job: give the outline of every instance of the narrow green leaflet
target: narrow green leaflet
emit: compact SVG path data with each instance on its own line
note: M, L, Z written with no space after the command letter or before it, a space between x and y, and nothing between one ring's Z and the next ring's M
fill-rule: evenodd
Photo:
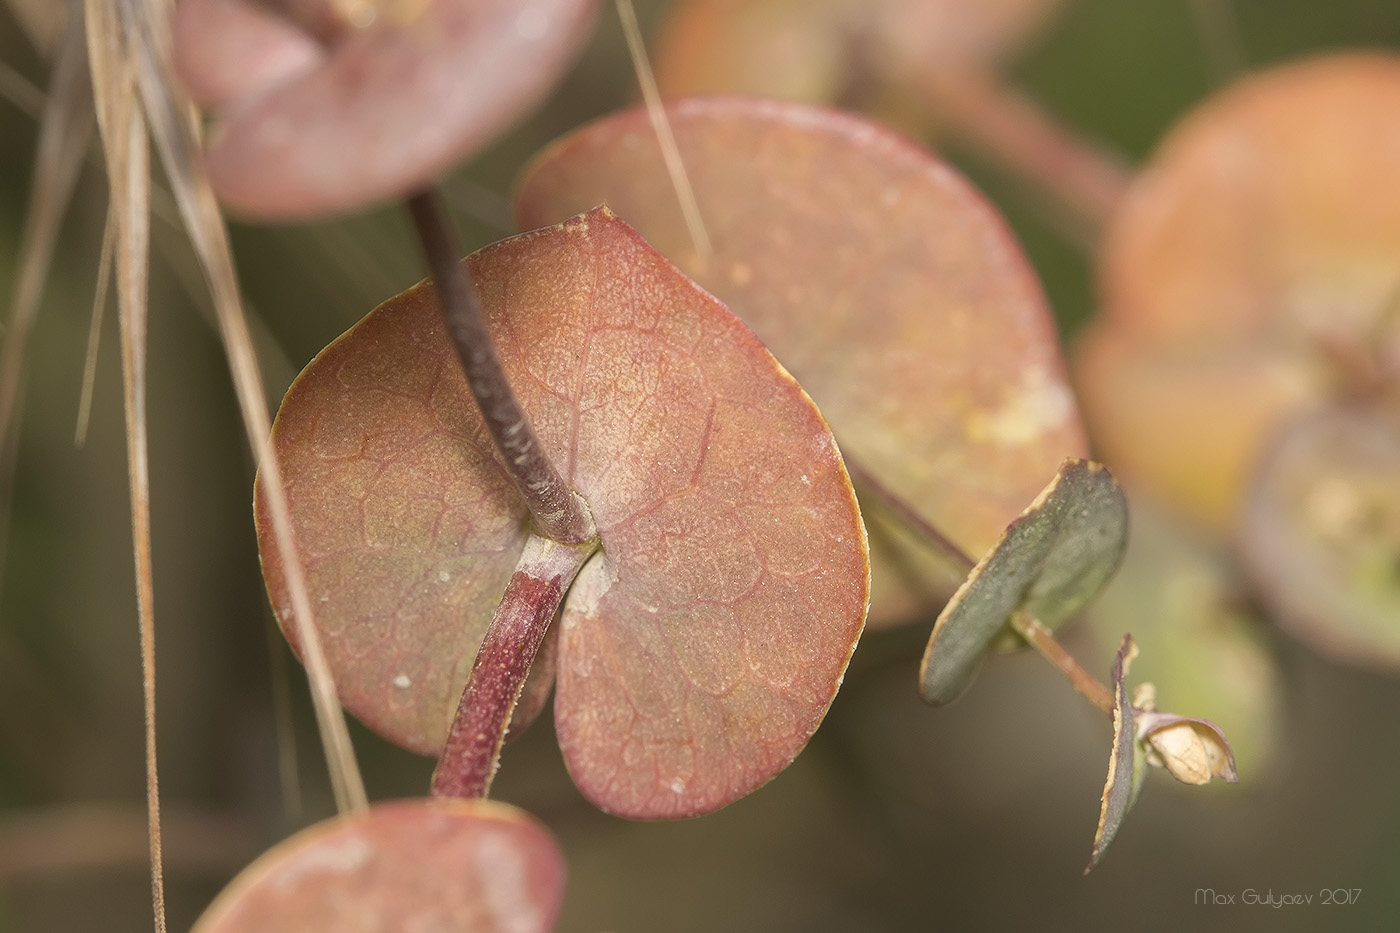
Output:
M1083 460L1067 459L1051 483L1024 512L1007 527L999 543L977 565L937 619L920 671L920 693L925 701L938 706L956 698L972 680L984 655L994 647L1015 647L1021 640L1009 627L1010 616L1019 609L1053 629L1090 602L1116 570L1126 547L1128 524L1127 504L1120 488L1104 466Z

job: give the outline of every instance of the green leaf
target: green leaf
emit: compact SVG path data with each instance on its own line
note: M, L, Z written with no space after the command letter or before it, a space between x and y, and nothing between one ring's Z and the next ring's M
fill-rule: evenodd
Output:
M1010 616L1020 609L1053 629L1090 602L1117 569L1126 545L1128 524L1127 507L1121 490L1105 468L1090 461L1067 459L1053 480L1024 512L1006 528L999 543L977 565L937 619L920 672L920 695L928 702L939 706L956 698L972 680L985 654L994 647L1015 647L1021 640L1009 627Z
M1084 871L1088 873L1097 866L1137 797L1146 773L1144 753L1136 739L1135 711L1126 694L1124 679L1137 649L1130 635L1124 635L1112 671L1115 704L1113 717L1114 735L1107 778L1101 800L1101 809L1090 860Z

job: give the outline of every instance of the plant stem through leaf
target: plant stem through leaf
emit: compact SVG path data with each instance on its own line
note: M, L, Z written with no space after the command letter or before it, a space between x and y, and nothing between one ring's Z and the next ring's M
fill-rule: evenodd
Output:
M579 547L566 545L532 533L491 621L476 658L431 785L433 797L485 798L495 773L510 719L545 633L558 612L565 592L584 563L599 548L596 538Z

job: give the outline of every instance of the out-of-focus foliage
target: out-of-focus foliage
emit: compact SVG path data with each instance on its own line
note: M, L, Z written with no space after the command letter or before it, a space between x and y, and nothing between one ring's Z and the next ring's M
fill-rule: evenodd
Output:
M1175 677L1146 667L1162 654L1143 632L1138 674L1156 680L1163 704L1219 721L1238 747L1241 785L1219 794L1145 793L1105 863L1088 879L1079 879L1109 738L1103 719L1029 654L990 663L964 699L938 712L919 703L914 687L925 631L915 628L863 641L829 717L795 765L763 790L708 818L673 824L631 824L595 812L571 785L548 727L536 726L509 751L495 788L558 834L569 865L563 929L911 929L935 919L949 929L1099 927L1147 909L1155 925L1210 930L1390 929L1400 923L1392 882L1400 868L1400 809L1392 790L1400 749L1359 724L1389 721L1400 707L1400 683L1337 665L1273 629L1250 630L1285 662L1266 677L1288 740L1262 755L1224 714L1171 692ZM85 449L74 450L72 435L105 196L97 170L83 177L34 338L0 603L0 930L149 930L142 792L140 694L114 334L99 360L93 428ZM200 284L178 235L157 226L153 291L151 389L161 751L171 928L184 929L237 870L286 834L332 809L299 671L276 639L257 565L249 499L252 476L216 339L201 318ZM1072 0L1007 70L1016 85L1070 125L1137 159L1220 80L1187 0ZM263 318L274 398L314 353L379 302L423 277L401 216L388 210L307 228L234 231L246 293ZM521 164L545 143L589 119L632 103L635 84L615 22L607 15L583 59L544 108L450 180L468 249L513 232L505 197ZM1252 67L1348 44L1400 50L1400 14L1391 0L1235 0L1239 58ZM962 163L1013 221L1068 335L1096 308L1088 258L1036 200L975 160ZM0 294L8 294L34 139L34 116L0 101ZM432 763L355 732L373 797L422 795ZM301 767L300 809L281 802L274 688L290 685ZM1240 903L1246 891L1309 894L1360 887L1357 905L1269 910ZM45 69L6 9L0 11L0 61L41 85ZM1069 634L1070 645L1092 671L1107 671L1118 635L1139 630L1126 609L1107 644ZM1235 895L1236 908L1205 906L1202 888ZM666 4L642 3L643 27L656 28ZM1253 640L1236 674L1256 672ZM1225 601L1230 614L1252 615L1258 607Z

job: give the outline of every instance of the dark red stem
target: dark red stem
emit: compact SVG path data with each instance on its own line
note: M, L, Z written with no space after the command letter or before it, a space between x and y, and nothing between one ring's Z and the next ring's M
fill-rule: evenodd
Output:
M595 542L575 548L532 534L495 612L476 657L441 758L433 776L431 792L434 797L485 798L498 765L499 756L512 715L539 647L574 576L597 547Z
M506 376L486 325L485 317L474 288L460 261L460 247L436 193L429 189L409 198L408 205L433 277L447 329L457 351L469 385L506 468L524 500L541 535L567 545L580 545L596 537L596 527L587 509L547 457Z

